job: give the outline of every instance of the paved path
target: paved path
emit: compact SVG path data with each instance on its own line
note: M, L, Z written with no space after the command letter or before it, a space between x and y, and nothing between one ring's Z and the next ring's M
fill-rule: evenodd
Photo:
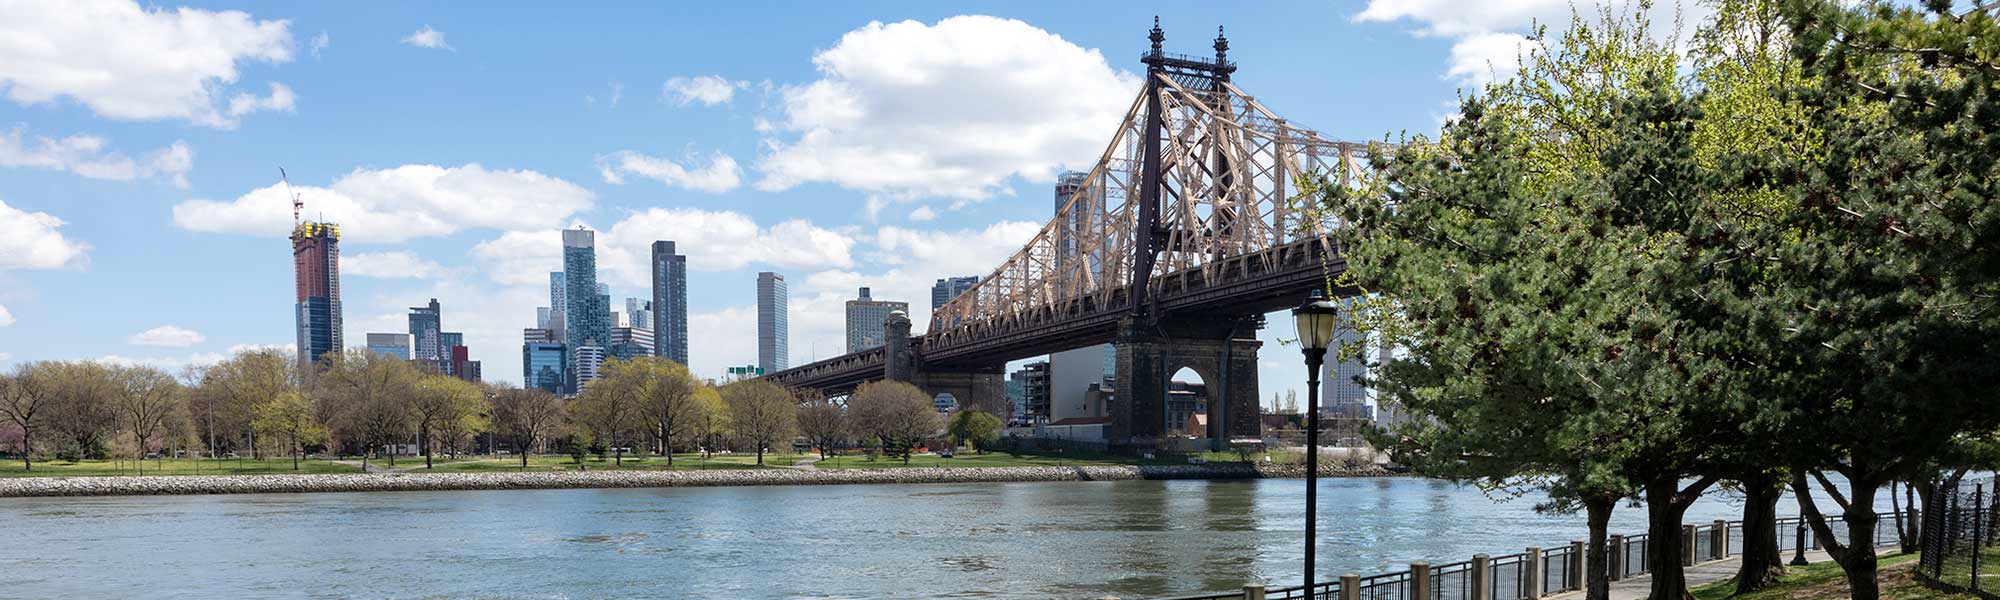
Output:
M1740 565L1741 556L1733 556L1726 559L1701 563L1685 568L1686 583L1690 588L1714 582L1733 579ZM1645 600L1650 592L1651 576L1642 574L1610 583L1609 596L1610 600ZM1824 550L1808 550L1805 554L1808 561L1816 564L1832 560ZM1584 591L1573 591L1543 597L1554 600L1571 600L1584 598ZM1894 546L1877 548L1878 555L1896 551ZM1784 552L1784 560L1791 561L1792 552Z

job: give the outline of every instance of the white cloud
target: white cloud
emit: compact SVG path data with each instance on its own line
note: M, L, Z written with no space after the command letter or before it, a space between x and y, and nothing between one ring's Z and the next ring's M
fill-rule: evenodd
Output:
M445 42L445 34L426 24L423 28L402 39L403 44L424 48L456 50Z
M920 22L874 23L846 33L837 44L812 58L823 78L807 84L782 88L782 114L765 126L780 136L766 141L768 151L760 163L760 189L777 191L810 182L826 182L899 200L927 195L980 200L998 192L1009 178L1020 176L1032 181L1049 181L1058 167L1091 165L1100 154L1140 87L1137 76L1114 70L1098 50L1084 48L1021 21L983 16L958 16L929 25Z
M431 278L443 273L444 269L438 263L423 259L408 251L392 251L388 252L347 254L341 257L341 272L346 275L381 278Z
M656 180L671 186L712 193L726 192L741 185L741 169L733 158L718 151L708 156L706 165L696 166L702 157L690 155L686 159L686 165L670 159L654 157L630 151L619 151L606 155L597 156L596 163L605 182L615 184L624 184L624 175L633 175Z
M1632 14L1641 4L1632 0L1489 0L1468 3L1457 0L1369 0L1368 6L1352 18L1358 22L1392 22L1407 20L1419 25L1413 35L1451 39L1452 43L1445 77L1473 87L1513 76L1519 67L1519 59L1541 48L1525 37L1536 23L1547 27L1550 39L1557 39L1570 28L1573 13L1592 23L1606 9L1619 16ZM1708 2L1654 2L1646 11L1653 39L1665 42L1675 35L1676 16L1684 16L1690 33L1693 24L1705 21L1714 9ZM1689 36L1683 33L1677 41L1684 45Z
M663 83L661 96L663 101L671 101L680 106L686 106L697 103L707 106L714 106L730 102L736 90L748 86L748 81L732 81L718 76L706 75L693 77L673 77Z
M232 118L255 112L269 111L294 112L296 97L289 87L278 83L270 83L271 93L267 96L259 97L251 93L239 93L232 97L228 106L227 113Z
M938 271L940 276L986 275L1018 251L1043 228L1045 224L1022 221L1001 221L979 230L942 231L938 230L916 230L891 226L881 227L874 240L876 248L875 258L879 263L893 265L919 265Z
M344 239L359 243L394 243L416 238L448 235L463 229L478 228L521 230L558 227L570 216L593 205L594 194L575 184L530 170L489 170L476 163L461 166L407 165L386 169L357 169L343 176L327 188L297 185L291 188L305 200L307 215L341 223ZM287 236L291 228L290 202L283 185L277 183L250 191L231 202L196 199L180 203L173 208L175 225L187 230L277 236Z
M10 312L4 305L0 305L0 327L15 325L15 319ZM4 358L0 358L0 360L5 360Z
M86 178L125 181L141 178L157 178L183 188L187 187L186 175L192 168L193 152L185 142L178 140L166 147L155 150L138 159L108 148L108 142L103 138L91 135L71 135L59 139L35 135L32 145L28 142L25 125L18 125L9 132L0 133L0 167L22 167L67 171Z
M0 271L12 269L42 269L85 268L88 264L88 244L65 237L57 230L64 224L62 220L46 213L21 211L0 200Z
M157 327L135 334L128 339L129 343L142 346L181 347L187 347L200 343L205 340L204 336L198 332L188 329L171 325Z
M933 220L937 217L937 213L929 205L923 205L913 210L907 217L912 221L928 221Z
M609 84L610 90L609 104L614 108L620 103L622 96L623 84L619 82L612 82Z
M47 103L66 97L87 106L98 116L121 120L181 119L206 127L233 128L243 113L228 114L219 104L229 85L238 81L240 63L257 62L283 63L291 59L292 40L288 20L261 21L242 11L144 8L131 0L79 0L63 2L9 3L0 26L0 72L0 87L9 99L24 105Z
M323 30L310 39L308 45L311 56L315 59L319 59L322 51L330 46L330 38L329 33Z

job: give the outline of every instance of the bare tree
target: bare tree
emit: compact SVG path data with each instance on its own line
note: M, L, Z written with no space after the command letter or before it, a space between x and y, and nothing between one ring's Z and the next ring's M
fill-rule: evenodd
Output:
M46 363L24 363L16 366L12 375L0 376L0 414L22 431L21 447L24 470L32 470L33 443L35 434L43 429L53 394L45 373Z
M833 447L846 437L848 431L847 414L841 406L820 394L810 393L797 407L797 421L799 430L819 451L822 459L827 458Z
M788 441L796 435L796 400L784 387L761 379L754 379L730 384L721 388L720 393L728 410L737 434L755 445L759 465L763 464L764 454L771 444L783 440Z
M508 387L500 389L493 397L492 419L496 430L507 432L513 440L523 468L527 467L529 454L536 442L560 426L564 419L565 407L560 399L542 389L521 389Z
M113 370L114 380L118 386L118 393L113 397L115 409L122 424L133 435L135 465L142 470L147 447L154 434L160 430L166 418L176 409L183 398L181 386L168 373L149 367L123 367Z
M941 428L941 421L929 396L914 386L907 383L886 380L862 384L850 397L848 404L856 431L864 433L875 438L885 453L901 456L907 466L912 448L924 440L936 435Z

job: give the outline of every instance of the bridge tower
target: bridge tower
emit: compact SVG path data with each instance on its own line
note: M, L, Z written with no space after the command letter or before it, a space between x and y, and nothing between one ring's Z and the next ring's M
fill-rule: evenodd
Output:
M903 311L893 311L885 322L884 371L885 379L910 383L933 397L949 393L962 409L972 409L1005 416L1008 406L1004 382L1004 362L971 368L946 368L926 365L911 343L912 322Z
M1108 440L1112 446L1135 452L1161 445L1168 431L1182 428L1180 423L1167 423L1167 398L1172 375L1185 366L1201 376L1208 390L1208 431L1186 433L1211 439L1211 450L1224 450L1232 437L1259 437L1257 352L1261 344L1254 336L1263 323L1262 315L1216 318L1212 315L1173 315L1161 313L1152 295L1154 267L1163 253L1190 250L1186 241L1198 238L1209 240L1232 238L1234 182L1227 152L1213 152L1207 189L1172 188L1167 165L1163 163L1163 144L1171 144L1166 104L1168 97L1202 96L1194 100L1217 106L1229 106L1229 78L1237 67L1227 60L1228 41L1219 27L1212 59L1168 54L1163 50L1164 34L1156 17L1149 34L1150 50L1141 58L1147 69L1138 184L1139 195L1134 235L1129 314L1120 320L1115 341L1117 388ZM1172 211L1166 200L1198 195L1214 199L1206 227L1190 228L1183 222L1163 222L1161 215Z

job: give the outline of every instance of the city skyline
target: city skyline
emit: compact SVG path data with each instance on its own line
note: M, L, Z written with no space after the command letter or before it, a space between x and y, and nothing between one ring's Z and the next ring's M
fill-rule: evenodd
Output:
M20 239L44 240L57 251L1 262L0 365L38 359L95 358L171 366L213 360L243 346L295 349L294 316L272 292L293 265L274 261L292 218L276 168L286 166L307 217L343 225L344 346L359 347L364 333L403 331L410 300L435 297L450 306L475 360L511 366L535 307L548 305L546 273L560 264L558 230L581 224L598 232L599 274L618 298L650 296L649 243L673 239L688 261L687 314L691 369L707 377L756 360L753 274L771 269L788 275L790 340L798 359L831 356L844 347L843 302L864 285L886 298L921 298L937 278L987 274L1047 220L1046 194L1057 172L1088 167L1130 95L1142 30L1158 11L1172 46L1200 49L1218 24L1228 26L1245 69L1237 77L1272 105L1339 138L1372 139L1390 131L1434 131L1465 78L1451 52L1466 36L1415 37L1408 33L1444 17L1382 14L1359 19L1365 8L1298 4L1235 11L1193 7L914 6L867 15L817 5L774 17L731 7L695 20L684 7L584 8L586 21L618 23L607 30L583 31L496 6L481 22L399 5L362 17L312 5L242 7L248 20L268 24L254 51L229 55L229 74L196 70L175 76L214 87L212 103L162 102L174 110L142 114L108 112L88 90L58 89L50 102L0 101L0 143L29 154L81 135L102 140L91 159L135 165L115 178L65 162L0 165L0 221L35 223ZM904 90L942 105L970 105L952 115L868 115L852 125L813 122L784 101L813 86L849 86L868 107L883 93L870 40L929 47L960 39L966 52L936 52L940 69L980 77L975 54L1018 47L1060 81L1021 89L1065 88L1064 100L1007 117L1019 127L1066 131L1053 140L982 150L920 131L976 131L999 126L985 106L1007 106L1016 92L947 85ZM185 286L190 264L227 264L232 275L198 298L165 298L145 312L116 311L95 302L111 286ZM843 161L837 170L800 170L810 156L846 159L880 146L912 149L919 162L895 169ZM1278 67L1281 56L1379 54L1395 60L1354 65L1341 76ZM520 87L495 72L564 64L503 114L483 100ZM1389 103L1324 94L1356 76L1393 86ZM1272 15L1300 9L1324 15L1338 35L1302 35ZM703 52L754 30L771 41L755 53L732 57ZM400 43L427 24L450 49ZM1303 379L1295 361L1272 361L1273 383ZM802 132L823 124L840 145L812 146ZM564 49L532 52L509 41L537 35ZM1524 32L1525 19L1477 24L1495 32ZM627 57L637 55L694 57L664 67ZM931 303L912 301L912 321L925 329ZM516 369L494 367L487 379L520 383ZM220 15L231 6L195 2L197 15ZM94 323L78 335L56 334L77 322ZM767 139L790 152L765 158ZM1267 328L1260 336L1273 345L1283 334ZM638 23L671 23L667 35ZM246 101L232 114L227 99L240 94Z

